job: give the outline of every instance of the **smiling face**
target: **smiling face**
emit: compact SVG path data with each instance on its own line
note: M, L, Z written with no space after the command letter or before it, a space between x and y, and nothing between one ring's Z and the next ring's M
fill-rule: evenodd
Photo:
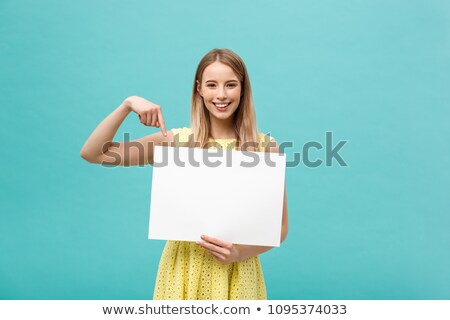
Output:
M231 67L216 60L215 62L206 67L202 76L201 83L197 82L197 90L203 98L204 104L210 114L210 116L220 120L225 120L230 118L234 113L238 107L240 102L242 88L241 87L241 83Z

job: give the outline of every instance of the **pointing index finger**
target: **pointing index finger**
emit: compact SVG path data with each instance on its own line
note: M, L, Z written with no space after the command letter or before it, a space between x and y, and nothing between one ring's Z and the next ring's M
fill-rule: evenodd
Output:
M164 136L167 136L167 133L164 120L162 115L162 111L160 110L158 110L158 120L160 127L161 130Z

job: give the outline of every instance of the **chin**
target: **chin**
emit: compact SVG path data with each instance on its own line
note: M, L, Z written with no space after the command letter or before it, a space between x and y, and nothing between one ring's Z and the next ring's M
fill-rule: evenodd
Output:
M214 114L216 113L213 114L211 115L217 119L224 120L226 120L232 117L234 115L230 114Z

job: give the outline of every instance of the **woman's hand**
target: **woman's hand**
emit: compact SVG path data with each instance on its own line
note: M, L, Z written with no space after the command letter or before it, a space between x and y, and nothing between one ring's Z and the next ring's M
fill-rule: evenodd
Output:
M218 261L224 263L239 262L239 252L236 245L234 245L231 243L211 237L204 235L201 236L202 241L197 241L196 244L204 248L210 252Z
M160 128L164 136L167 136L167 132L165 127L165 123L162 114L162 110L160 106L153 103L143 98L136 96L132 96L126 99L126 103L129 109L134 112L138 114L141 123L147 126L151 126Z

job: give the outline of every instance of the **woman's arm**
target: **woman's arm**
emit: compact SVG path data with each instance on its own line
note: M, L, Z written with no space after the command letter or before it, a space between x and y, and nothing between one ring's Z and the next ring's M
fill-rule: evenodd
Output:
M201 237L202 241L195 242L200 246L206 249L220 261L226 263L241 261L265 252L273 248L269 246L237 245L218 239L203 235ZM280 242L282 243L286 239L288 231L288 213L287 204L286 185L285 183L284 193L283 210ZM279 148L275 141L271 141L266 148L266 152L274 152L279 153Z
M80 152L81 157L90 163L128 166L149 164L153 164L153 149L154 145L160 145L164 142L169 144L173 142L173 136L171 132L167 132L162 114L161 107L140 97L133 96L124 100L121 105L100 123L95 129L85 143ZM137 113L142 123L147 126L161 127L161 132L156 133L139 139L125 142L113 142L112 140L121 124L131 111Z

